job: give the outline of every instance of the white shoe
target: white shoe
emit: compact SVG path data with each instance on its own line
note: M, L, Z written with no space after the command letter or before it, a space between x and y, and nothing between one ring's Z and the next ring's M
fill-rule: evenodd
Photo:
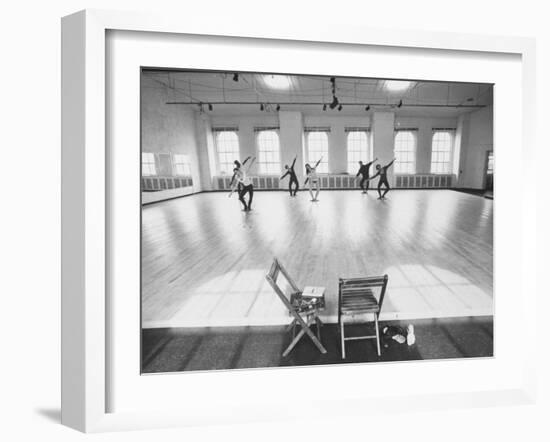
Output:
M411 324L409 324L407 328L407 344L410 346L414 345L416 340L414 332L414 326Z

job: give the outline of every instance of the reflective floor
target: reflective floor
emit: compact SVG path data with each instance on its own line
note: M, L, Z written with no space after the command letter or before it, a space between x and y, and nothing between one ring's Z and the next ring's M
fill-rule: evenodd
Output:
M206 193L145 206L142 215L142 319L144 328L177 327L275 325L290 322L284 307L264 278L275 255L282 262L299 286L312 285L326 287L327 307L322 317L329 323L336 318L338 277L389 274L389 283L381 317L385 320L493 315L493 236L493 201L478 196L446 190L397 190L389 193L386 201L377 200L374 192L364 195L357 191L322 191L318 202L312 204L307 193L301 192L293 199L283 192L255 192L252 212L243 212L236 196L229 198L226 193Z

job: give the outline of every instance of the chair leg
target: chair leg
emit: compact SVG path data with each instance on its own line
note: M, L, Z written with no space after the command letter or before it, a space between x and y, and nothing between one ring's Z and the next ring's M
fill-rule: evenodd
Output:
M345 343L344 328L344 324L343 317L340 322L340 329L341 341L342 355L342 359L344 359L346 358L345 351Z
M287 326L286 332L288 332L294 328L295 326L296 321L294 318L291 323Z
M305 329L301 329L299 333L297 334L284 352L282 357L286 357L295 346L305 333Z
M380 358L381 354L380 341L379 335L378 316L376 313L374 314L375 322L377 349L378 355Z
M317 336L320 342L321 339L321 327L322 323L320 319L316 316L316 318L315 316Z

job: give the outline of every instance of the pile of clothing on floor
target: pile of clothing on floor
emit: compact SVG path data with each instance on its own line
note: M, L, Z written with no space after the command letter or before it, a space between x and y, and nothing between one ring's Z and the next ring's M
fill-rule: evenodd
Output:
M382 330L384 341L384 346L386 349L389 345L388 341L391 340L395 341L400 344L404 344L406 342L408 346L412 346L416 342L416 338L414 332L414 327L412 324L408 324L406 331L404 328L397 326L385 326Z

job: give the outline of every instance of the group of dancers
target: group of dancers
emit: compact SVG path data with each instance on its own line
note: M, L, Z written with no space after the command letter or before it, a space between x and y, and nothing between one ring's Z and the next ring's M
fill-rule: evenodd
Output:
M256 159L249 156L242 163L238 160L234 161L235 166L230 184L231 190L229 195L230 197L236 190L239 198L244 207L244 211L251 211L254 191L252 181L248 174ZM389 183L387 179L387 170L393 165L395 158L389 163L384 166L376 164L376 173L370 178L370 168L379 159L375 158L373 161L366 163L359 161L359 169L355 177L361 176L360 187L363 193L368 193L369 186L369 182L375 178L379 177L377 188L379 200L383 200L390 189ZM306 179L304 183L304 187L309 184L308 188L312 202L317 202L320 191L320 179L317 173L317 168L322 160L322 156L312 167L309 163L305 164L306 174ZM296 156L290 166L285 165L286 172L280 177L280 181L289 175L289 192L291 197L295 197L300 186L294 167L296 162ZM248 193L248 201L244 198ZM384 186L384 191L382 192L382 186ZM313 191L315 188L315 196Z

